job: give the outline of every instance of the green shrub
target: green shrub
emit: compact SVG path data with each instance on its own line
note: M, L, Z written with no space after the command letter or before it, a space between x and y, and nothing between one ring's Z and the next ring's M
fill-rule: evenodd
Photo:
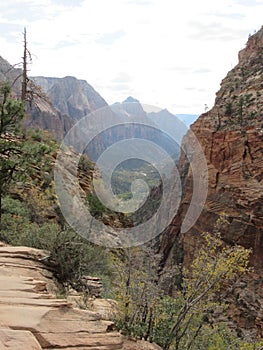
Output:
M90 213L93 217L98 218L102 216L102 214L106 212L107 210L107 209L101 202L97 196L92 193L89 193L87 197L87 201L89 206Z
M28 218L30 217L30 215L29 211L21 201L17 199L15 199L9 196L5 196L2 200L2 207L3 213L9 213L9 214L23 217Z
M30 212L24 208L20 201L8 197L4 199L4 211L2 216L0 240L4 241L11 245L19 246L19 245L32 247L49 251L50 255L49 262L55 268L56 276L61 283L66 283L71 285L77 289L81 289L81 278L85 275L99 275L104 278L105 276L105 281L110 280L111 271L109 259L107 252L103 248L90 243L70 229L66 229L62 230L58 224L54 223L48 223L38 224L30 221ZM109 281L107 282L109 287Z

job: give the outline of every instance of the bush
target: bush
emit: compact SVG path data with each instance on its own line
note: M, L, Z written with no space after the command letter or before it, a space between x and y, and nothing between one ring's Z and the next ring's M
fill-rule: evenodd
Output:
M102 204L98 197L92 193L89 193L87 197L87 201L89 206L90 213L93 217L98 218L102 217L103 213L107 212L108 211L106 207Z
M0 239L9 244L17 246L20 245L32 247L49 251L50 255L49 261L56 271L56 276L60 282L69 284L75 288L81 290L81 278L85 275L99 275L104 278L109 287L109 277L111 273L109 258L107 252L103 248L90 243L70 229L67 228L63 230L57 223L48 223L38 224L30 221L31 214L23 205L19 200L6 197L3 202L4 206L4 211L2 217Z
M30 217L30 213L28 209L26 208L24 204L17 199L15 199L9 196L5 196L2 201L2 207L3 213L8 213L12 215L19 216L26 218L28 218Z

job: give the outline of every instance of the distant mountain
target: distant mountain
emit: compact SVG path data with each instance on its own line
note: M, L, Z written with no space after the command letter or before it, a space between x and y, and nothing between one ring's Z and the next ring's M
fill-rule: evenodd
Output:
M176 140L176 141L179 147L180 146L183 136L187 133L188 127L176 116L171 113L166 109L165 109L158 112L152 112L147 114L148 117L162 130L174 140Z
M27 104L27 115L25 119L25 126L35 128L40 128L44 130L48 130L51 134L59 140L62 140L66 132L72 127L74 123L72 119L68 116L62 113L57 109L53 106L51 102L38 99L37 105L33 103L32 105ZM13 93L19 97L21 93L22 79L22 70L13 66L0 56L0 82L8 81L11 87L12 87Z
M48 131L59 140L62 140L75 123L92 112L105 109L105 118L116 118L119 123L123 122L125 124L114 127L98 136L89 146L87 150L93 160L96 160L101 153L108 147L114 143L129 138L139 138L148 140L156 143L175 159L178 159L181 139L187 130L184 125L180 120L166 110L155 113L147 113L144 109L142 104L136 99L130 96L122 103L117 103L110 107L100 94L89 84L84 80L80 80L70 76L59 78L38 76L29 78L37 85L40 86L47 97L48 101L39 100L37 104L27 108L26 126L36 128L40 128ZM20 94L22 80L22 71L13 67L4 59L0 57L0 81L8 80L12 84L17 95ZM82 140L79 132L75 135L76 147L81 147L78 139ZM136 125L136 120L141 122L145 121L146 126ZM130 122L128 126L126 122ZM174 141L175 137L177 142Z
M121 103L118 102L112 105L111 106L112 109L116 114L122 118L128 118L127 121L131 119L132 118L146 118L147 114L144 110L139 100L135 99L134 98L130 96Z
M175 159L177 159L180 152L180 145L182 138L187 133L187 127L175 116L167 110L162 110L158 112L154 112L148 113L144 110L144 106L136 99L129 97L122 103L118 103L111 106L112 110L117 114L125 121L136 121L137 118L141 122L145 121L146 125L150 124L151 126L140 127L141 134L136 136L147 139L156 143Z
M22 70L17 68L14 68L10 63L0 56L0 82L4 82L5 81L9 82L15 92L20 94L21 88L21 79L18 78L22 75Z
M140 103L139 100L136 99L131 96L127 97L129 98L125 98L127 99L122 102L124 103Z
M57 78L38 76L40 77L33 77L32 79L45 90L51 102L57 110L58 110L62 113L67 115L75 121L80 119L87 115L91 112L96 110L107 106L106 102L93 87L84 80L79 80L74 77L69 76L62 78Z

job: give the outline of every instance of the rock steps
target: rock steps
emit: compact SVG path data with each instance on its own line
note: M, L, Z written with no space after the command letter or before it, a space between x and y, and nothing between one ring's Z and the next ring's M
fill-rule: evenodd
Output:
M92 311L73 309L66 299L59 299L51 292L55 289L55 285L52 279L52 275L40 261L46 256L46 252L40 250L24 247L10 247L1 245L0 248L0 349L23 350L57 349L61 348L66 349L99 349L101 350L122 349L123 343L123 337L117 332L111 331L112 326L112 322L101 320L100 315Z
M52 274L41 262L49 253L39 250L26 247L13 247L7 246L0 242L0 350L40 350L44 349L55 350L61 349L66 350L161 350L158 346L144 342L136 342L125 339L119 332L113 330L113 322L102 319L101 313L93 311L75 308L65 299L60 299L55 296L56 286ZM98 309L102 309L107 315L111 303L98 299L99 305Z

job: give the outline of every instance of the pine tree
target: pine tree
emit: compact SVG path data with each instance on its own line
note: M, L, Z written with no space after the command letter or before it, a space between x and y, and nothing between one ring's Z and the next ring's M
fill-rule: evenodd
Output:
M19 125L25 114L24 102L11 97L11 87L5 82L0 88L0 219L1 221L2 205L2 198L8 187L11 182L19 172L23 153L22 148L23 140L17 136L17 132Z

